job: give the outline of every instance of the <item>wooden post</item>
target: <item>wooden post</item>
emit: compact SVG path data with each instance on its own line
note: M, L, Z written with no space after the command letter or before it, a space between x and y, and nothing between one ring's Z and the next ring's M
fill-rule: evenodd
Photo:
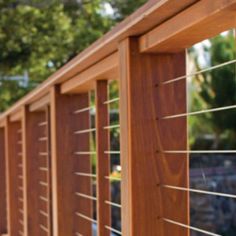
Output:
M163 184L173 184L184 187L188 187L188 160L186 156L178 156L174 155L170 157L161 154L163 150L176 147L185 150L187 146L186 125L186 119L180 122L172 123L169 127L159 120L167 109L168 112L174 107L176 113L179 108L183 112L186 108L186 89L185 84L173 84L168 94L163 95L163 91L157 86L161 81L185 74L185 54L181 53L174 55L165 55L143 54L139 53L138 40L135 38L129 38L122 41L119 46L120 64L120 97L121 151L122 175L122 222L123 235L136 236L148 235L149 236L154 236L158 235L162 236L181 236L188 235L188 230L167 223L162 219L169 218L188 225L189 221L188 195L180 191L167 191L163 188ZM170 136L174 127L175 131ZM168 145L166 136L168 136ZM172 103L171 107L167 107Z
M40 224L40 217L39 212L40 208L39 195L40 195L39 190L39 170L40 162L39 155L40 151L40 146L38 141L40 134L41 126L40 128L39 124L44 118L44 112L30 112L28 106L24 108L22 124L23 136L24 144L23 155L25 166L26 173L25 177L26 189L26 211L28 222L27 231L29 235L41 235Z
M0 235L2 234L6 234L7 232L7 218L6 213L7 215L6 200L6 170L5 151L5 146L4 142L5 142L4 132L4 128L0 128L0 168Z
M22 137L21 123L20 121L12 122L8 119L7 120L5 135L6 138L5 143L6 156L7 166L7 194L8 202L7 200L8 216L8 230L9 236L14 236L20 234L24 234L25 223L24 210L25 198L23 190L24 188L23 176L24 176L22 157L22 148L21 141L22 143L21 135Z
M53 230L53 207L52 190L53 192L52 185L52 166L51 147L51 119L50 106L46 106L45 109L45 120L47 125L45 127L45 134L47 138L46 146L47 158L47 165L49 170L47 174L47 193L49 201L48 204L48 213L47 222L49 233L50 236L54 235Z
M89 138L84 133L82 139L73 133L79 129L87 129L89 124L89 115L88 111L77 115L73 113L77 110L88 107L88 94L74 95L61 95L59 87L54 87L51 91L51 121L52 160L53 201L54 227L54 235L57 236L73 235L77 232L83 235L91 235L91 224L86 221L81 220L75 213L82 208L86 208L84 212L80 212L91 217L91 204L87 202L81 206L79 202L78 196L75 195L76 191L87 190L86 194L91 194L91 182L89 178L80 178L74 174L77 171L86 172L90 172L90 166L89 155L77 156L73 154L81 148L86 151L89 151Z
M110 159L109 155L105 154L105 151L109 150L109 130L103 128L109 125L109 120L108 105L103 103L108 100L108 84L106 80L100 80L102 81L97 81L96 86L96 127L97 131L96 135L97 145L97 195L98 203L97 201L98 224L98 236L109 236L110 232L105 227L105 225L110 226L111 224L111 210L109 205L104 202L110 200L110 185L109 180L105 179L105 176L110 176Z

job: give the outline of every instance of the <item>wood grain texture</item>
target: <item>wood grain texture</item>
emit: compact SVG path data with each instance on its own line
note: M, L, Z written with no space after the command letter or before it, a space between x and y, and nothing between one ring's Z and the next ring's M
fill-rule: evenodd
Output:
M46 181L47 179L47 195L49 200L48 207L48 214L47 221L49 233L48 235L50 236L54 235L53 230L53 216L54 218L53 211L53 203L52 190L53 192L52 185L52 165L51 146L51 113L50 111L51 109L49 104L48 103L45 107L45 120L47 124L45 127L45 134L47 138L46 145L46 151L48 154L47 159L48 173ZM50 101L50 98L47 100Z
M5 135L6 138L5 143L6 156L7 168L7 194L8 202L7 200L8 226L8 232L9 236L13 236L17 235L21 232L24 233L24 215L19 211L24 209L24 202L25 200L23 195L23 191L21 190L23 182L22 179L19 179L19 176L23 176L23 165L22 160L20 155L19 155L22 151L21 145L18 143L21 139L21 133L19 132L21 129L21 122L12 122L8 119L6 124Z
M236 15L236 0L222 0L206 1L202 0L177 15L156 28L140 37L140 52L177 52L185 49L190 47L194 44L203 40L214 36L222 32L230 29L235 27Z
M78 141L73 133L78 127L78 117L72 113L78 108L79 101L81 97L80 95L60 95L60 87L56 87L51 90L51 125L52 157L52 177L53 195L54 235L60 236L69 235L73 235L76 230L76 225L78 221L75 215L77 208L77 200L75 193L76 186L79 184L75 175L74 175L76 163L74 153L77 149L79 144Z
M40 207L40 202L39 198L40 194L38 183L40 174L39 171L40 162L39 158L40 146L38 140L41 131L41 127L38 124L44 120L45 116L44 112L30 112L28 106L24 108L22 124L23 130L24 149L23 154L25 170L26 202L26 207L25 212L27 216L27 220L28 222L27 227L27 231L28 235L41 235L41 231L39 226L40 224L40 217L39 213Z
M188 235L188 231L180 227L173 227L163 222L162 218L165 217L169 218L173 215L175 219L187 224L189 223L188 196L177 191L167 192L159 186L165 183L172 183L176 180L176 185L181 186L187 186L188 180L188 162L186 156L176 167L173 162L158 154L158 150L169 140L170 144L175 143L186 147L186 122L179 127L173 124L176 129L181 128L182 139L178 141L178 135L173 136L170 140L165 138L165 133L168 129L156 120L158 116L167 105L165 101L160 95L155 84L167 77L172 77L179 73L185 73L184 53L176 58L170 55L139 54L139 44L137 38L123 40L120 45L120 105L121 127L121 151L122 173L122 223L123 234L132 236L145 235L154 236L158 235L169 236L175 235L181 236ZM185 91L185 86L181 85L176 92L185 94L178 102L178 106L182 107L186 107ZM177 209L176 214L173 209ZM173 99L172 102L177 105ZM176 157L172 157L174 161Z
M23 163L25 171L24 179L25 181L25 196L26 201L24 214L26 215L27 221L27 235L43 235L52 236L52 210L51 187L51 169L50 146L50 134L49 132L50 122L48 114L49 112L49 107L44 107L44 110L37 112L31 112L29 106L24 108L23 115L23 121L22 125L24 146L23 151ZM41 200L43 196L45 200Z
M22 117L22 109L20 108L19 110L10 115L10 118L9 118L11 122L13 122L20 121Z
M74 111L85 108L89 106L89 100L88 93L75 95L61 95L59 87L54 87L51 92L51 116L52 124L51 129L52 139L52 164L53 196L54 234L57 235L72 235L76 232L88 236L92 235L92 223L74 214L77 212L91 218L93 217L92 212L92 201L78 197L75 193L77 192L92 196L92 181L90 177L76 176L74 172L79 172L91 174L91 166L90 155L86 155L78 156L73 153L77 151L89 152L89 134L74 135L74 131L89 129L90 123L89 113L88 111L78 114L74 114Z
M43 110L44 111L46 106L48 106L50 102L50 97L51 96L47 95L34 102L29 105L29 109L31 112Z
M81 193L86 195L93 196L92 184L93 182L91 177L83 176L76 176L76 183L75 192ZM83 198L76 196L76 211L86 216L86 217L93 218L93 204L94 204L93 200ZM80 172L88 174L92 174L92 164L90 155L80 155L75 158L76 162L75 167L75 172ZM77 223L76 226L76 231L83 235L92 236L92 223L89 221L78 216L76 216ZM90 151L90 137L89 133L83 133L85 134L75 135L75 137L78 143L76 151L86 152ZM77 126L75 131L81 130L85 130L90 128L90 111L88 111L77 114ZM78 109L82 109L90 106L89 99L89 93L81 93L78 102Z
M108 105L103 103L108 100L108 84L107 80L100 80L102 81L97 81L96 86L96 127L97 131L96 135L97 145L97 194L98 202L97 206L98 218L98 236L109 236L110 232L106 229L104 225L111 226L111 210L109 205L104 202L106 201L110 201L110 184L109 180L105 179L105 176L110 176L110 156L104 153L105 151L109 150L110 143L109 140L109 130L103 128L109 125L109 116Z
M0 234L6 234L7 232L7 208L6 203L7 205L6 190L6 167L5 148L5 141L4 128L1 128L0 131L0 191L1 189L0 194Z
M95 81L101 79L105 78L109 79L113 79L118 77L118 53L116 52L100 61L96 64L92 66L88 69L83 72L80 73L71 79L65 82L61 85L61 93L72 93L85 92L95 88Z

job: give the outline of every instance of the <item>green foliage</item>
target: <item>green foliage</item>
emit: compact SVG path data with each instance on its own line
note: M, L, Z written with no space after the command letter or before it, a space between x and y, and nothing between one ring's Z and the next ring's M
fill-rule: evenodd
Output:
M194 107L194 110L201 110L228 106L236 104L236 92L235 69L235 64L231 64L194 76L191 83L193 91L191 91L191 87L189 86L191 97L191 107ZM219 146L223 139L234 140L234 138L228 138L235 135L236 131L236 121L234 118L236 115L236 109L232 109L221 112L213 112L204 114L197 116L193 116L189 118L190 136L190 144L196 143L195 142L196 137L202 134L213 134L215 137L214 147ZM236 50L235 49L235 38L232 30L228 34L220 35L210 40L209 41L209 45L204 47L204 51L208 58L207 67L218 65L231 60L235 59ZM191 51L190 56L191 54L194 58L197 71L203 69L200 65L198 51L197 49ZM227 145L235 145L234 141L231 143L227 143ZM224 149L223 145L221 149Z
M61 4L57 1L32 1L0 0L0 80L1 84L0 91L0 111L4 110L21 97L51 75L56 70L98 38L111 27L112 21L101 12L101 0L90 1L84 4L80 4L75 1L69 1ZM6 79L16 75L23 75L27 70L30 80L27 87L22 86L19 82Z
M52 0L48 1L44 0L0 0L0 102L0 112L6 109L24 95L50 76L54 72L110 29L114 24L124 18L147 0L92 0L94 1L86 0L81 1L73 0L62 0L64 1ZM9 80L10 76L23 75L26 71L30 79L27 86L22 86L22 84L16 81ZM104 6L109 3L114 7L114 16L110 16L106 14Z
M148 1L146 0L109 0L106 2L109 2L113 8L115 12L115 14L114 16L117 21L119 21L125 18L135 11L135 10L141 6Z
M68 59L68 51L73 40L72 30L70 25L71 19L64 13L62 5L51 5L46 8L48 9L41 9L25 5L19 5L14 8L5 8L0 16L0 69L3 74L9 75L23 74L25 70L27 70L32 81L36 82L40 82L50 75L54 71L59 67Z

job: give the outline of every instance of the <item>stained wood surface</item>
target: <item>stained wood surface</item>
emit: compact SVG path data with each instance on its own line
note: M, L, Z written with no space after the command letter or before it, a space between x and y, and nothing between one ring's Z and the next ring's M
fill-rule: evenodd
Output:
M50 101L50 96L48 95L45 96L36 101L31 104L30 103L29 109L31 112L43 110L44 112L46 106L47 107L49 105Z
M117 53L113 53L113 54L108 57L107 57L83 72L80 73L71 79L61 84L61 93L73 93L84 92L89 91L95 88L95 81L101 79L105 78L110 79L114 79L118 77L118 55Z
M180 119L163 120L162 118L168 115L178 114L187 112L186 93L186 80L183 80L163 86L161 83L168 80L184 75L186 66L185 63L185 51L182 52L177 54L161 55L156 59L156 73L153 79L153 84L155 88L152 95L153 113L157 119L156 123L157 151L156 157L157 161L156 166L160 182L159 188L161 193L161 207L162 217L169 219L188 225L190 224L189 199L189 194L183 191L171 190L161 187L163 185L169 185L189 188L189 162L187 154L164 154L164 151L171 150L187 150L187 121L185 116ZM164 235L189 235L189 231L187 229L164 222L163 227L164 231Z
M4 128L6 124L6 119L4 119L0 121L0 128Z
M21 122L12 122L8 119L6 124L5 135L6 140L5 141L6 158L7 166L7 196L8 200L7 204L8 224L8 232L9 236L14 236L20 233L24 233L24 214L22 214L24 207L25 197L23 193L23 169L22 154L21 156L22 150L22 145L20 142L22 141L21 126Z
M158 154L163 145L171 145L175 144L186 148L186 122L182 122L180 126L176 123L172 123L171 127L165 126L157 122L157 118L168 105L163 95L161 96L157 89L156 84L165 78L171 78L179 73L185 73L184 53L176 58L171 55L157 55L139 54L138 39L132 38L121 42L120 47L120 81L121 85L120 92L121 140L122 180L122 199L123 235L146 235L181 236L188 235L188 231L180 227L174 227L163 222L163 217L169 218L173 216L175 220L188 224L188 196L178 191L165 191L160 185L173 182L178 186L187 186L188 178L188 162L185 156L177 166L175 166L177 156L172 156L172 159L168 159L164 156ZM164 96L171 96L171 103L178 106L182 109L186 109L185 85L183 84L177 88L172 88L172 93ZM174 95L173 91L183 94L177 103L174 99ZM169 130L175 128L176 135L169 137ZM178 129L180 129L183 138L179 139Z
M92 177L82 176L76 176L76 180L77 186L76 184L75 192L81 193L89 196L93 196L92 181ZM85 215L86 217L93 218L93 204L94 204L93 200L83 198L77 196L76 201L76 212ZM75 158L76 162L75 167L75 172L78 172L88 174L92 174L92 164L90 155L80 155ZM82 235L92 236L92 223L88 220L81 218L83 217L76 216L77 223L76 226L76 232L78 232ZM86 152L90 152L90 138L89 133L83 133L85 134L74 135L78 143L77 150L75 151ZM85 130L90 129L90 113L91 112L88 111L77 114L77 126L75 131L81 130ZM90 106L89 99L89 93L85 93L80 95L78 102L78 109L82 109Z
M23 121L23 134L25 146L23 154L24 158L25 173L26 193L26 206L25 211L28 219L27 228L28 235L43 235L52 236L52 211L51 188L51 169L50 146L50 138L49 129L50 121L48 118L48 108L45 106L44 111L38 112L31 112L29 106L24 108Z
M79 172L91 174L91 164L89 155L76 156L73 152L82 151L89 152L89 134L74 135L74 132L80 130L89 129L89 112L87 111L80 114L73 114L76 110L85 108L89 106L89 101L88 94L68 95L60 95L60 87L54 87L51 92L51 116L52 124L51 128L52 138L52 161L53 179L54 227L54 233L61 236L74 234L76 232L82 235L92 235L92 223L76 215L76 212L92 218L92 201L78 197L75 193L78 192L92 196L92 182L90 177L79 176L75 175L75 172Z
M52 170L53 192L53 197L54 233L59 236L72 235L76 230L76 224L78 220L75 215L77 208L77 198L75 195L76 186L79 184L75 175L74 176L76 162L74 153L78 147L78 141L73 133L78 127L78 117L72 113L78 109L79 100L81 96L79 95L60 95L60 87L54 87L51 92L51 114L52 154Z
M185 49L190 47L194 44L203 40L214 36L224 31L235 27L236 13L236 0L222 0L206 1L202 0L192 6L151 31L147 33L140 38L140 52L177 52Z
M7 232L7 207L6 185L6 167L5 148L5 143L4 130L2 127L0 130L0 165L1 169L0 174L0 214L0 234L6 234Z
M110 145L109 138L109 130L103 128L109 125L109 118L108 105L103 103L108 100L108 84L107 80L102 80L97 82L96 87L96 127L97 131L96 135L97 145L97 192L98 204L97 208L98 216L98 235L103 236L109 236L110 232L105 227L104 225L111 226L111 210L109 205L104 202L106 201L110 201L110 183L108 179L105 179L105 176L110 176L110 156L107 154L105 154L105 151L109 150Z
M38 125L45 119L45 112L30 112L28 106L24 108L23 117L23 133L25 145L24 152L24 160L26 172L25 178L26 188L26 211L28 222L27 229L28 235L41 235L40 222L40 195L39 181L40 175L40 171L39 169L41 160L39 154L41 151L39 141L38 143L39 136L42 132L41 131L42 127Z
M49 170L47 176L47 193L49 201L48 206L48 214L47 221L49 233L47 234L50 236L54 235L53 230L53 217L54 217L53 213L53 209L52 186L52 166L51 147L51 114L50 109L51 109L49 104L47 104L47 105L45 108L45 120L47 124L45 128L45 133L47 138L46 145L46 152L48 153L47 160L47 165Z
M20 109L14 113L10 115L10 121L12 122L16 122L21 120L22 116L22 109Z

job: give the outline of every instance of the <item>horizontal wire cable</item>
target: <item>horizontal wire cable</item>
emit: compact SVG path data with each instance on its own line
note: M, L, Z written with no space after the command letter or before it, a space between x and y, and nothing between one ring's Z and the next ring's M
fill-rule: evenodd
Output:
M118 208L122 208L121 204L119 204L109 201L105 201L105 203L111 206L117 207Z
M161 151L160 153L173 154L223 154L221 153L225 154L236 153L236 150L163 150L165 151Z
M120 124L115 125L105 126L104 129L113 129L120 128Z
M78 212L75 213L75 214L80 217L93 223L96 223L97 225L97 221L93 219L90 217L84 215Z
M93 109L95 109L95 107L93 106L89 106L91 107L88 107L76 110L75 112L74 110L74 114L78 114L84 112L89 111Z
M74 134L82 134L86 133L95 132L96 130L96 128L90 128L92 129L79 130L74 132Z
M38 155L41 156L48 156L48 152L39 152Z
M120 154L120 151L114 151L108 150L110 151L104 151L104 154L116 154L114 155L118 154L116 155Z
M219 107L217 108L207 109L199 111L191 112L187 113L183 113L174 115L165 116L160 119L166 120L167 119L181 118L180 117L192 116L195 115L208 113L213 112L222 111L226 110L235 109L236 107L236 105L231 105L229 106Z
M218 196L223 197L232 198L236 199L236 195L223 193L216 192L210 191L208 191L197 189L188 188L175 186L167 185L161 185L161 187L162 187L175 190L184 191L188 192L204 194L209 195Z
M105 179L119 181L123 180L122 179L117 177L105 176Z
M89 151L85 152L87 151L78 151L73 153L76 155L93 155L97 153L95 152Z
M45 167L39 167L39 170L42 171L49 171L49 169Z
M49 217L48 213L47 213L44 211L40 210L39 213L44 216L47 217Z
M18 201L23 202L23 198L18 198Z
M103 104L109 104L119 101L120 99L118 96L117 98L111 99L104 102Z
M42 186L48 187L48 183L41 181L39 181L39 184Z
M23 191L23 187L18 187L18 190Z
M217 234L209 232L209 231L204 230L191 226L177 222L166 218L163 218L163 220L169 223L182 227L195 231L206 234L206 235L217 236L223 236L218 234Z
M115 229L109 226L105 225L105 228L111 231L112 232L116 233L117 234L122 235L122 232Z
M77 232L75 232L75 235L78 236L83 236L83 235Z
M205 72L206 72L219 68L224 67L224 66L232 64L236 62L236 58L235 60L233 60L217 65L204 69L191 74L188 74L183 76L177 77L177 78L166 81L159 84L157 85L165 85L171 83L187 78L192 77L196 75L201 74Z
M19 213L21 213L23 216L24 212L22 209L21 209L18 209Z
M49 123L46 121L44 122L42 122L38 123L39 128L40 127L43 126L45 126Z
M23 156L23 153L21 152L16 155L20 156Z
M75 195L81 197L92 200L97 201L97 198L90 195L84 194L77 192L76 191Z
M74 174L79 176L90 177L96 178L97 176L94 174L87 173L81 172L75 172Z
M48 199L46 197L40 196L39 195L39 199L45 202L48 202Z
M47 141L48 139L48 137L41 137L37 140L40 141Z
M44 231L48 233L49 233L49 232L48 228L41 224L40 223L40 228Z
M24 225L24 222L20 219L17 221L22 225Z

